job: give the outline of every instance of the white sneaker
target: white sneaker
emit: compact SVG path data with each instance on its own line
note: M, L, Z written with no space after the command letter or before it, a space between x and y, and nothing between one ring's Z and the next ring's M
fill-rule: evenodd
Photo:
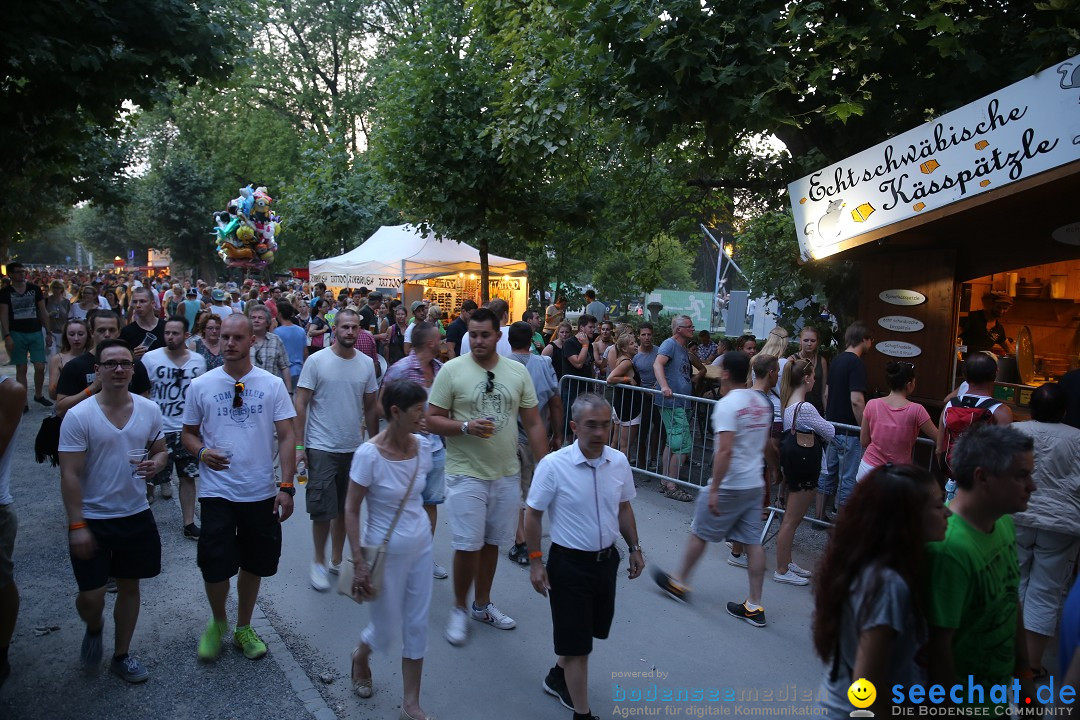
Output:
M516 622L510 617L501 612L493 603L489 603L482 608L478 609L474 605L471 610L471 615L474 620L487 623L499 629L509 630L516 627Z
M464 644L467 638L467 629L466 614L464 610L457 607L452 607L444 635L449 643L456 646L460 646Z
M783 574L774 571L773 575L773 579L775 582L801 586L809 584L809 579L798 575L789 569L789 571Z
M171 499L173 496L172 485L171 481L161 484L161 494L162 498L167 499Z
M310 581L313 588L321 592L328 591L331 586L328 577L327 567L319 563L312 563L310 573Z
M788 571L800 577L807 578L812 577L812 572L801 567L792 561L788 566Z
M736 567L745 568L749 567L746 553L745 552L740 555L736 556L730 553L727 559L728 564Z
M327 570L329 574L337 576L340 571L341 563L335 563L332 561L330 561L327 566Z
M446 568L437 563L433 563L433 577L436 579L448 579L448 572Z

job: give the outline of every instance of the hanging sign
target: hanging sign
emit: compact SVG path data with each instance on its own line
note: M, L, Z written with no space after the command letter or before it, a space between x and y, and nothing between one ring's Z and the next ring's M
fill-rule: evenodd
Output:
M913 344L899 341L883 341L874 345L878 352L893 357L907 358L911 357L915 357L921 354L921 348Z
M879 318L878 323L881 327L898 332L915 332L923 330L925 326L923 322L917 319L905 316L894 315Z
M1076 222L1060 227L1053 231L1052 236L1055 241L1063 244L1076 245L1080 245L1080 222Z
M883 301L892 305L907 306L914 306L922 304L926 301L926 296L914 290L900 289L890 289L879 292L879 298Z
M1080 160L1080 55L1060 63L835 164L789 184L790 200L803 259L820 259L844 249L840 245L872 231Z

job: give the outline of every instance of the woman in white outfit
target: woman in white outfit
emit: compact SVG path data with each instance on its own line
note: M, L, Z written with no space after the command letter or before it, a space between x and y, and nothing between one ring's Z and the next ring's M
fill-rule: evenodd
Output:
M421 385L410 381L395 381L383 386L382 396L383 413L389 420L387 427L355 452L350 472L351 481L345 507L345 524L355 568L352 595L367 598L371 597L370 572L361 552L361 545L383 544L400 505L402 512L387 546L382 587L370 606L370 622L362 631L359 645L352 654L352 683L360 698L371 697L373 690L369 658L373 651L387 652L400 631L402 638L402 658L403 696L400 720L424 720L435 716L425 714L419 704L423 658L427 648L428 613L432 589L432 542L430 525L421 500L427 474L432 466L431 456L420 433L428 393ZM363 542L360 536L360 510L366 502L367 512Z

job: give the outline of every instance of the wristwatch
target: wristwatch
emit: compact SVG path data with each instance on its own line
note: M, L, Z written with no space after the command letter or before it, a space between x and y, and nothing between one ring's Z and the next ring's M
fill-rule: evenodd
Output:
M469 424L466 420L466 422L463 422L461 427L461 431L463 435L468 435L469 433Z
M641 550L640 545L630 545L632 546L628 546L628 552L629 554L633 554L634 552L638 552Z
M279 486L278 489L279 492L285 493L291 497L295 497L296 492L295 487L291 486Z

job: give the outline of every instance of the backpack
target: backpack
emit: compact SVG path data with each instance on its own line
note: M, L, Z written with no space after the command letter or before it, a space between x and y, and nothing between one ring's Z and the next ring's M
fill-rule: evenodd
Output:
M990 424L993 418L991 408L1001 403L998 399L965 395L954 397L946 406L942 424L944 428L945 469L948 477L955 477L951 465L952 455L956 441L971 427L976 426Z

